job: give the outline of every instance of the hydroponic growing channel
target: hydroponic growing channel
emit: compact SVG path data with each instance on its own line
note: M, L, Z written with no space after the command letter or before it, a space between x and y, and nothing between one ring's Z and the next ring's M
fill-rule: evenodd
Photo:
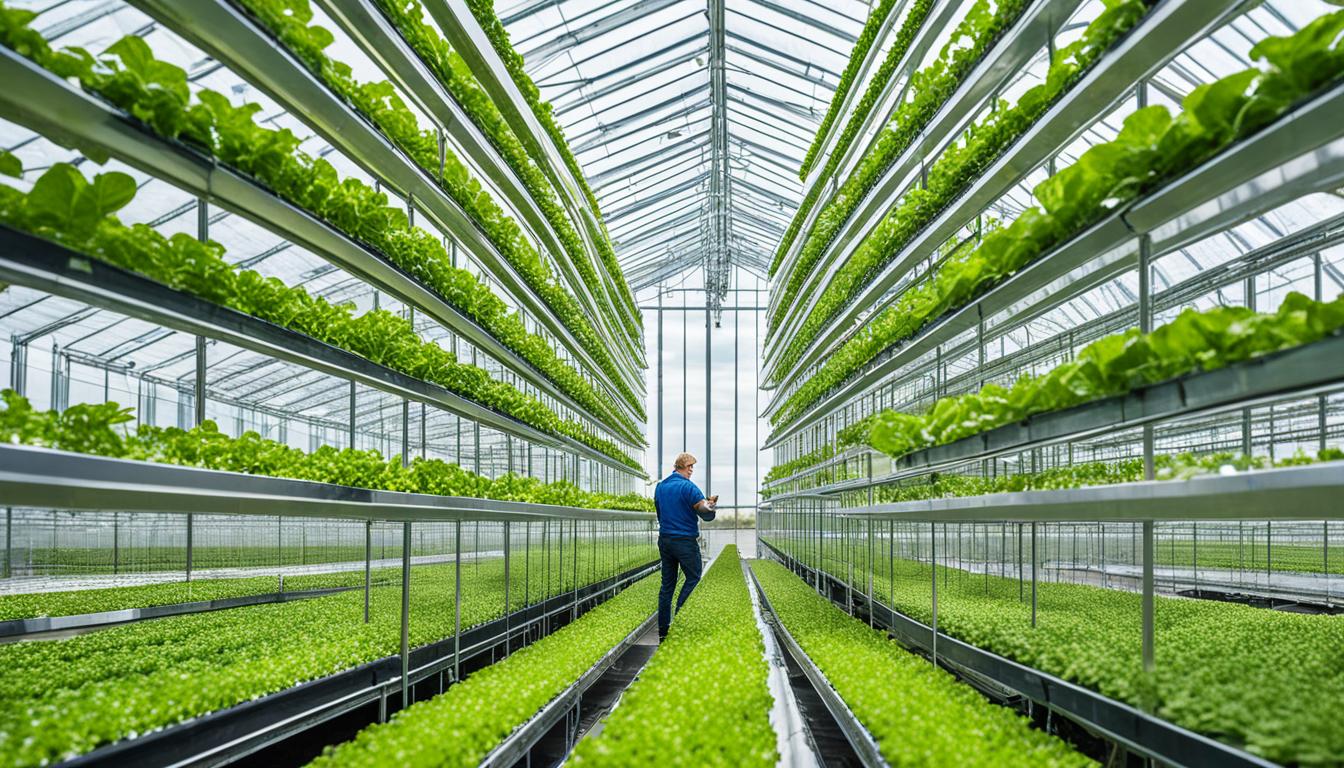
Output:
M821 766L1344 766L1344 126L1344 10L1331 0L213 0L0 0L0 357L0 766ZM718 507L697 538L704 574L660 640L656 612L664 576L660 528L680 512L653 499L682 453L696 459L690 478Z

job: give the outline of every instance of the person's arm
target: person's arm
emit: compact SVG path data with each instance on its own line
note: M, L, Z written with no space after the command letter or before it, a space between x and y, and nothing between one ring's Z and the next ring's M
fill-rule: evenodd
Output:
M708 522L713 520L715 517L718 496L714 495L700 500L693 505L693 509L701 520Z

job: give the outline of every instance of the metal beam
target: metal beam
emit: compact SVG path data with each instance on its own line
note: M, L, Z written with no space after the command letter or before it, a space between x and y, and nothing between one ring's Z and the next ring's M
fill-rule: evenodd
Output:
M727 86L725 34L725 0L709 0L708 5L710 39L711 145L711 161L705 266L705 283L707 314L712 314L715 324L721 319L721 306L726 295L730 276L729 221L732 176L729 162L728 109L727 104L730 97Z

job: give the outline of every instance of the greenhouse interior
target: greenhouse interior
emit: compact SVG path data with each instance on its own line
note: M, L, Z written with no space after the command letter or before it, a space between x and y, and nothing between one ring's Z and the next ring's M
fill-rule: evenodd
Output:
M577 767L652 765L805 768L896 766L1344 766L1344 6L1331 0L0 0L0 401L0 766Z

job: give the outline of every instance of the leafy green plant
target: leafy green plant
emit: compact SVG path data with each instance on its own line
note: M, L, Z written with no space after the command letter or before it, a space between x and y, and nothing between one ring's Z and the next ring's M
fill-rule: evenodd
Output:
M468 0L468 6L490 41L539 122L547 132L584 195L591 209L599 218L600 232L593 232L591 237L597 244L601 258L608 275L617 287L617 300L621 301L636 325L642 328L642 316L635 304L604 227L600 225L600 210L598 202L591 189L569 146L562 129L555 120L549 103L541 99L540 91L525 70L523 58L512 46L507 31L495 13L492 0ZM539 165L546 167L542 158L534 158Z
M1335 765L1344 750L1344 734L1333 715L1344 705L1344 690L1337 675L1344 662L1344 616L1291 614L1231 603L1157 596L1155 610L1155 665L1152 674L1142 670L1141 594L1079 584L1038 582L1038 621L1032 627L1029 603L1022 600L1019 579L941 566L937 567L939 631L943 633L1140 708L1166 720L1285 765ZM930 591L934 568L911 558L928 555L924 553L898 554L890 564L884 549L871 574L878 600L927 625L932 619ZM867 581L866 547L852 547L855 581ZM849 562L831 559L822 564L812 555L810 560L838 578L848 579Z
M0 645L0 734L0 761L23 768L66 760L103 745L153 731L397 653L400 646L400 583L371 590L370 623L363 622L363 591L285 603L262 605L141 622L57 641ZM507 582L512 605L573 589L575 584L609 577L652 559L647 544L622 562L606 548L573 545L567 536L562 547L536 547L525 554L530 569L516 567L524 558L520 552L506 582L502 558L474 563L462 571L462 629L467 629L503 615ZM413 648L453 636L454 623L453 589L454 566L431 565L412 568L410 641ZM578 554L580 567L570 568L572 555Z
M1207 371L1320 340L1344 328L1344 294L1332 302L1317 302L1293 291L1275 313L1258 313L1241 307L1219 307L1203 312L1187 308L1173 321L1146 335L1135 329L1101 339L1082 349L1075 358L1040 376L1022 376L1009 390L991 383L976 393L941 398L925 414L915 415L889 410L879 415L871 429L870 444L896 458L926 447L944 444L1038 414L1057 411L1100 398L1112 396L1201 370Z
M353 740L325 750L311 765L317 768L334 768L424 766L476 766L505 738L565 690L650 616L656 603L657 581L649 576L583 616L578 621L451 686L445 693L398 713L390 722L364 728Z
M818 152L850 90L853 86L859 68L866 59L878 32L897 4L896 0L883 0L876 7L871 9L868 17L851 51L850 56L834 91L828 108L800 167L799 178L805 180Z
M455 268L439 237L409 225L405 212L388 205L387 196L353 178L342 179L330 163L298 151L299 140L291 131L266 129L254 123L255 103L235 108L224 95L204 89L191 101L184 70L156 60L143 40L130 35L117 42L98 60L78 47L53 51L39 35L27 26L34 14L6 8L0 1L0 41L63 77L77 78L86 89L99 94L141 120L165 138L185 140L268 187L277 194L380 253L471 318L594 413L633 428L608 397L560 359L545 338L528 332L522 320L468 270ZM573 299L555 284L515 225L507 227L498 208L484 196L461 164L445 164L444 184L471 201L486 230L493 231L497 243L510 243L531 253L540 272L519 269L550 286L552 300ZM422 132L413 138L400 131L404 151L423 160L426 150L437 155L436 140ZM366 105L394 99L396 94L375 86L360 91ZM386 111L393 115L406 108L399 100L387 102ZM557 310L569 323L587 323L577 315ZM624 396L639 413L638 399L628 392ZM589 327L590 347L598 344ZM404 125L389 117L389 125Z
M769 276L773 278L823 190L823 184L830 179L855 138L884 88L890 81L934 4L934 0L913 0L895 40L852 113L816 182L810 186L782 238L769 269ZM801 175L805 175L809 166L806 161Z
M234 0L248 10L330 88L385 134L432 178L436 178L492 239L511 263L547 269L519 227L495 202L448 147L444 148L444 173L439 173L437 138L433 132L419 128L417 117L406 106L390 81L359 83L349 66L324 53L335 39L328 30L312 23L313 13L308 0ZM588 260L585 246L564 208L558 203L550 183L530 185L529 191L560 240L564 253L555 256L567 258L598 297L597 307L613 328L620 327L615 311L604 302L612 299L596 289L601 283ZM638 342L638 333L618 339L631 347Z
M866 154L820 214L805 240L783 290L783 300L776 305L777 310L767 318L767 337L777 330L793 301L838 232L871 188L920 133L984 55L990 51L1001 35L1021 14L1027 4L1022 0L1001 0L990 10L991 0L977 0L955 30L935 61L912 75L907 90L909 98L898 105L888 125L875 139L872 149ZM842 156L833 152L829 165L833 173ZM912 29L907 47L916 29ZM971 42L963 48L962 40Z
M601 732L580 742L567 765L626 766L657 763L684 766L774 766L776 762L775 735L767 717L772 699L766 684L767 668L761 636L755 620L736 546L725 547L673 622L668 636L607 719ZM667 727L650 728L653 722Z
M909 338L940 317L963 306L1099 220L1163 182L1199 165L1232 143L1267 125L1344 73L1344 55L1336 34L1344 24L1344 10L1323 16L1287 38L1269 38L1252 48L1252 58L1266 62L1264 70L1249 69L1196 88L1183 100L1184 111L1174 119L1163 106L1148 106L1129 115L1115 140L1091 147L1073 164L1037 185L1033 193L1041 205L1028 209L1013 222L984 236L978 246L942 263L923 280L906 289L891 306L868 319L862 329L827 357L820 370L795 391L773 417L776 426L787 424L887 348ZM923 205L925 190L913 190L880 225L829 285L781 360L780 371L787 371L825 325L851 300L855 289L894 254L893 243L906 242L937 210L922 218L910 213ZM1295 63L1299 58L1314 62L1307 77ZM1281 51L1295 50L1294 59ZM889 235L905 232L893 241Z
M131 411L112 403L73 406L62 412L34 410L26 398L7 388L0 396L0 443L30 445L106 456L250 474L283 477L366 488L452 496L461 496L606 509L652 510L652 501L634 494L617 495L584 491L565 481L546 483L536 478L507 474L493 480L439 459L414 458L404 467L399 456L386 461L377 450L337 449L327 444L310 453L247 431L235 439L220 432L212 420L186 430L140 424L132 436L116 428L132 419Z
M421 58L509 165L517 173L539 204L549 196L553 199L553 190L548 189L550 182L528 155L522 143L512 131L489 96L480 85L463 58L449 46L436 27L425 19L425 11L419 0L376 0L377 6L410 46ZM639 331L627 324L623 327L635 338Z
M563 419L537 399L507 383L490 377L485 370L458 361L453 353L418 336L410 320L381 309L354 316L352 304L333 305L300 289L248 269L236 270L223 259L223 248L216 243L203 243L181 232L168 239L147 225L123 226L111 213L130 201L134 188L129 176L119 173L100 174L90 183L70 164L58 163L47 170L27 195L0 184L0 224L45 237L119 267L135 271L172 288L288 328L403 373L437 385L550 434L568 436L638 470L640 465L616 444L597 435L579 420Z
M900 647L885 634L845 614L777 562L754 559L750 564L780 622L875 738L884 759L891 765L938 765L981 766L1023 765L1077 766L1093 765L1093 761L1074 751L1059 738L1032 728L1027 719L990 701L952 675Z

